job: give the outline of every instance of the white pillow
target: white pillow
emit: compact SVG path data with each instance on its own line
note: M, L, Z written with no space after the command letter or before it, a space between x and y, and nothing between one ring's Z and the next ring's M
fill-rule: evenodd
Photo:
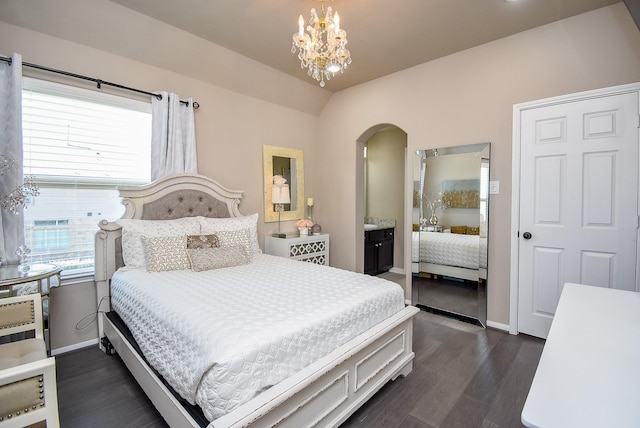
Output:
M250 229L243 229L237 230L228 231L230 230L216 232L216 235L219 241L219 247L224 248L241 246L240 247L244 248L250 259L255 253L252 242Z
M128 219L119 219L115 222L122 227L122 249L123 259L126 266L145 266L145 257L143 245L141 239L142 236L153 237L162 237L200 234L200 223L196 217L188 217L173 220L150 220Z
M228 218L218 218L198 217L201 223L202 228L201 231L202 234L216 234L220 237L217 232L225 232L238 231L248 229L250 237L250 249L253 254L257 254L262 253L258 242L257 229L258 213L242 217Z

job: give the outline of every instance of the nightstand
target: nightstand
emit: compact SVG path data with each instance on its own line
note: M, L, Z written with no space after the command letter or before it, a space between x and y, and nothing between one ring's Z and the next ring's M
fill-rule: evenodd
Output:
M313 263L324 265L329 265L329 234L317 234L319 235L299 236L288 236L285 238L279 238L271 236L265 236L265 253L272 255Z

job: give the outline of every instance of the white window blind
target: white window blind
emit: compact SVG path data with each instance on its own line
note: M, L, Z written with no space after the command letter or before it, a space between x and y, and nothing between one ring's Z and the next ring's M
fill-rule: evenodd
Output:
M25 243L31 250L31 262L51 262L60 265L67 274L80 270L92 270L94 262L94 237L101 219L114 220L122 215L124 208L120 203L116 187L120 185L138 185L150 182L151 103L24 77L22 107L24 155L23 166L25 175L34 176L41 194L30 200L25 211Z

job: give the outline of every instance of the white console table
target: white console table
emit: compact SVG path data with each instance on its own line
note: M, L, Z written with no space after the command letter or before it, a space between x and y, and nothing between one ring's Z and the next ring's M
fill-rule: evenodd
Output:
M550 428L557 427L598 427L635 428L640 427L640 293L568 283L563 289L546 343L521 415L523 424L528 427Z
M270 236L265 236L265 253L323 265L329 265L329 234L317 234L319 235L299 236L288 236L285 238L281 238Z

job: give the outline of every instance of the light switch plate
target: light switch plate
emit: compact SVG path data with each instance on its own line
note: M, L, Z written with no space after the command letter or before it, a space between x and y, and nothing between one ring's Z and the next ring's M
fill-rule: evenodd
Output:
M490 181L489 183L490 187L489 192L491 194L499 194L500 192L499 188L500 182L498 181Z

